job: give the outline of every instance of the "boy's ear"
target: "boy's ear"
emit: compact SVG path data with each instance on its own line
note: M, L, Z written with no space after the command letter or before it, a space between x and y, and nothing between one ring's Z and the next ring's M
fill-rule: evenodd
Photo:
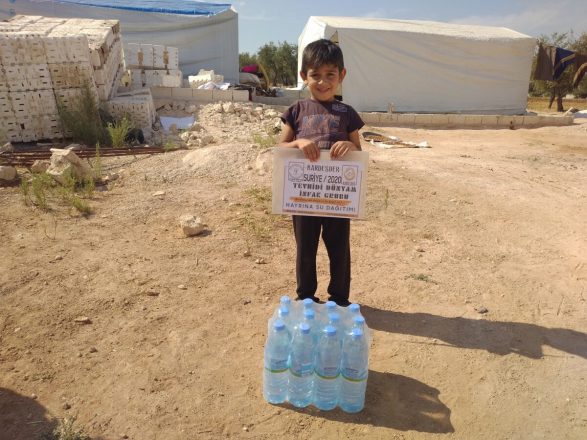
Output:
M346 68L343 68L340 73L339 76L339 82L342 82L346 75Z
M307 73L302 71L299 72L301 79L302 77L303 81L306 81L307 79Z

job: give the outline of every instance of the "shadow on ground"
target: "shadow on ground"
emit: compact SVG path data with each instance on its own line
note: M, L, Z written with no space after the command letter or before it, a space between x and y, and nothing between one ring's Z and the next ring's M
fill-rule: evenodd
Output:
M458 317L450 318L424 313L405 313L378 309L367 306L361 306L361 312L364 316L369 327L375 330L433 338L443 341L452 346L471 349L478 349L501 355L513 353L536 359L543 357L543 346L546 345L561 351L587 359L587 334L569 329L559 328L548 328L526 323L491 321L483 319L477 320Z
M43 434L52 432L56 427L58 422L50 416L46 408L37 401L31 398L23 396L5 388L0 388L0 440L35 440L40 438Z
M359 414L348 414L337 408L331 411L321 411L312 406L300 409L288 404L282 405L292 410L313 416L345 423L362 424L388 428L403 431L414 431L432 433L450 433L455 432L450 420L451 411L445 404L440 401L438 390L414 379L405 376L369 370L365 407Z

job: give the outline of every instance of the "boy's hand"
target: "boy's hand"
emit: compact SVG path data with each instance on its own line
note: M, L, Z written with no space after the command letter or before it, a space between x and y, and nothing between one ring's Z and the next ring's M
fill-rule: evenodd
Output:
M298 147L304 154L306 158L313 162L318 160L320 156L320 150L318 146L312 141L307 139L297 139Z
M349 151L356 151L358 150L354 143L347 141L338 141L330 148L330 156L332 159L341 158Z

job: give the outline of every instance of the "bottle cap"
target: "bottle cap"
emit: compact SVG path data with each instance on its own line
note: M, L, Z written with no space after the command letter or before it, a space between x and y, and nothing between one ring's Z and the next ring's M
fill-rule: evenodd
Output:
M291 300L289 296L285 295L284 295L280 297L280 303L283 305L289 305L291 304Z
M353 318L353 322L361 326L365 324L365 320L363 316L359 315L360 316L356 316Z
M299 325L299 327L300 331L305 334L309 333L310 331L310 327L307 323L303 322Z
M335 310L337 306L335 302L333 301L327 301L325 305L326 305L326 308L328 311Z
M335 312L332 312L328 314L328 318L330 322L334 323L338 323L340 320L340 316L339 314Z
M289 316L289 308L282 306L281 306L278 311L278 316L282 317L286 317Z
M335 327L331 325L327 325L324 329L323 332L328 336L332 336L336 335L336 331L337 332Z
M303 301L303 305L305 308L309 308L313 307L314 301L310 298L305 298Z
M314 310L310 309L305 309L304 312L304 318L312 320L315 318L315 314Z
M359 328L353 328L351 334L354 339L359 338L363 336L363 330Z
M355 303L353 303L349 305L349 310L353 313L359 313L360 311L360 305Z
M274 321L274 325L273 326L276 331L281 331L285 329L285 324L283 320L279 319L278 319Z

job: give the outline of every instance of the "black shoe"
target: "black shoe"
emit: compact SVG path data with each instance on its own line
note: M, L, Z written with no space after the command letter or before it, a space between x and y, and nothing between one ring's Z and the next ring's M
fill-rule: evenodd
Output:
M295 301L302 301L307 298L313 299L312 300L316 303L321 303L320 299L314 296L310 296L312 297L308 297L304 298L300 297L295 298Z
M347 307L352 303L346 299L343 299L330 297L329 300L330 301L334 301L338 306L343 307Z

